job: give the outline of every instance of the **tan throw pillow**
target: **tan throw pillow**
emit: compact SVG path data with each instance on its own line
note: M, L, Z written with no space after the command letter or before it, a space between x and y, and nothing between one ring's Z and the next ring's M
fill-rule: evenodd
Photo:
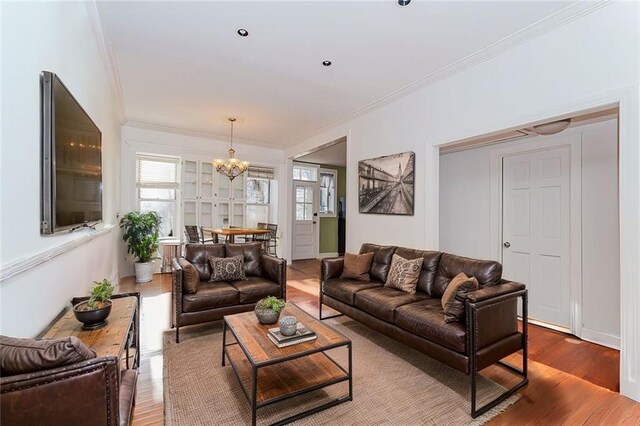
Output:
M411 260L407 260L395 254L394 253L385 286L398 289L412 294L416 294L416 288L420 275L423 261L423 257Z
M194 265L182 257L178 262L182 269L182 280L183 292L187 294L193 294L197 293L198 289L199 281L199 275Z
M469 277L464 273L461 272L450 281L447 286L441 300L445 318L445 322L448 323L461 320L464 316L467 293L478 289L479 286L476 277Z
M246 276L244 270L243 259L243 255L234 256L225 258L213 257L209 257L209 261L212 269L210 281L208 282L234 281L241 280L246 280Z
M343 271L340 278L353 279L361 281L370 281L369 272L373 260L374 252L369 253L357 255L358 254L345 253Z

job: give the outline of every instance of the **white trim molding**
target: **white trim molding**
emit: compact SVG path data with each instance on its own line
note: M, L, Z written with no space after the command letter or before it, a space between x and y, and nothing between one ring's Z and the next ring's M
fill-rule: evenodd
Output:
M319 253L317 257L319 259L328 258L337 257L340 255L336 252L326 252L322 253Z
M0 270L0 283L1 283L13 277L70 251L91 241L100 236L110 233L115 227L115 225L105 225L105 226L80 237L66 242L60 245L36 254L24 259L20 259L2 266Z
M618 350L620 350L620 337L606 333L586 327L582 327L582 335L579 337L583 340L587 341Z

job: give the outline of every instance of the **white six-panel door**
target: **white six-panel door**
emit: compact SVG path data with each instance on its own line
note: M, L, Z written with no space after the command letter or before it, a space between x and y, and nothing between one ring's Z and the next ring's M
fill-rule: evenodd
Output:
M569 146L503 157L503 277L526 283L529 290L529 317L565 328L570 328L571 254L571 156Z

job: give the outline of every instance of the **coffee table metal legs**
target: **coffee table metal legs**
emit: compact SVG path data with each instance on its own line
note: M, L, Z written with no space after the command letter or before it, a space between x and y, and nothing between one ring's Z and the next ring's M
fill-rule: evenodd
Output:
M225 366L225 359L226 339L226 321L223 321L223 334L222 357L222 366Z

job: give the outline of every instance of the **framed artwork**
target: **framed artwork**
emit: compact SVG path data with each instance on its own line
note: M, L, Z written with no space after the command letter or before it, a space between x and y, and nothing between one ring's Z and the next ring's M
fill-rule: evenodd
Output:
M396 154L359 161L358 166L359 212L367 214L414 215L414 174L415 152L405 152Z

